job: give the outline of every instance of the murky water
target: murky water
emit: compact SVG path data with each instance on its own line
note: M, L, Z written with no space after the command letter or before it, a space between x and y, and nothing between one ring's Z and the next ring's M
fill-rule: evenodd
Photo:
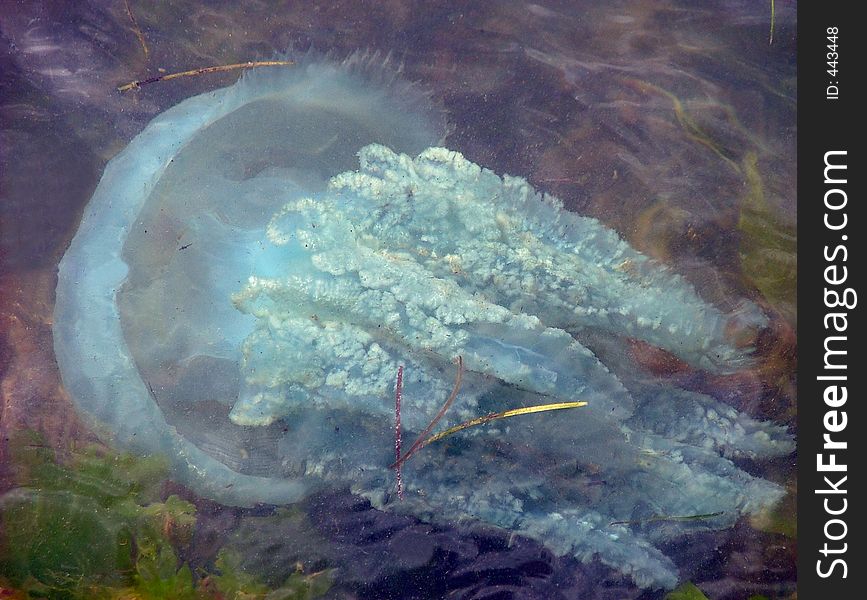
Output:
M62 597L237 597L239 590L258 598L279 588L286 597L377 598L662 598L664 590L642 590L613 568L556 557L542 545L495 529L461 523L428 525L412 517L380 512L344 490L328 490L292 507L227 508L202 499L171 481L161 460L116 456L79 419L63 388L53 355L51 331L56 269L107 162L157 114L188 97L234 83L239 71L189 76L118 92L117 86L163 74L314 50L340 60L361 49L397 66L406 80L418 82L447 113L446 146L497 172L525 176L534 187L560 197L568 209L599 218L641 251L673 267L695 286L705 300L726 311L746 299L759 303L771 321L757 341L757 366L731 375L709 375L640 342L631 345L634 361L649 373L732 404L751 415L794 425L795 210L795 4L776 1L771 27L771 2L494 2L150 3L122 0L109 2L31 3L0 6L0 323L2 489L0 508L0 591L23 590ZM682 580L696 583L709 598L788 597L794 593L794 501L788 496L776 513L739 521L733 529L673 538L665 552L676 561ZM740 466L795 490L793 458Z

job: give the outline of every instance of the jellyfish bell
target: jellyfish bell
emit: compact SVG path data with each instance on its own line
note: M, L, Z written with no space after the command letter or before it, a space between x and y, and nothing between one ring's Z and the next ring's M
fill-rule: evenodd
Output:
M158 115L109 165L85 210L78 230L59 267L54 327L55 350L64 383L78 407L117 445L146 453L165 453L172 459L177 476L205 495L228 503L283 502L300 498L306 485L269 476L244 475L223 463L239 467L254 445L268 445L274 436L231 429L212 404L231 404L237 396L240 343L252 329L252 318L235 310L228 298L253 274L272 274L275 268L263 231L274 212L295 195L323 190L330 177L355 165L357 150L368 143L381 142L414 154L441 141L446 131L442 112L419 87L404 82L382 57L358 54L339 64L313 55L300 58L295 66L250 70L233 86L193 97ZM274 465L263 464L247 470L258 474Z

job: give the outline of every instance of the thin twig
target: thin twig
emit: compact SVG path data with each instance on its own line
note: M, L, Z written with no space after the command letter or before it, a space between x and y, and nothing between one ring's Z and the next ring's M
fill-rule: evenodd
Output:
M207 67L153 77L144 80L134 81L118 87L118 91L123 92L140 88L141 86L167 80L216 72L224 72L241 69L247 69L261 67L284 66L292 66L296 62L280 60L282 61L260 61L240 63L228 65Z
M144 53L145 59L147 61L149 57L149 50L144 36L138 24L131 7L129 0L124 0L127 13L132 24L132 29L139 41Z
M438 413L416 440L407 452L389 467L396 470L411 456L421 447L429 433L441 419L450 407L459 392L462 380L464 369L463 361L461 355L458 358L458 369L453 389L450 395Z
M676 516L656 515L644 520L633 520L613 521L609 525L631 525L644 524L663 521L668 522L682 522L708 519L723 515L724 511L717 512L683 516Z
M424 440L418 449L420 449L432 443L440 440L452 434L474 426L481 425L495 420L508 418L521 415L557 410L568 409L587 406L589 402L583 401L567 402L555 403L512 409L496 413L491 413L462 423L449 428Z
M399 365L397 373L395 400L395 446L396 482L398 498L403 500L403 490L400 464L401 458L401 403L402 391L403 365Z
M773 45L775 22L775 0L770 0L770 26L769 45Z

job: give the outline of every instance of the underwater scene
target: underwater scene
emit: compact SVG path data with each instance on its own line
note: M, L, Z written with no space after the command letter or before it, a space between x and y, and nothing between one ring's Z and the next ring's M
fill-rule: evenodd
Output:
M767 600L796 598L796 7L794 2L690 1L221 1L82 0L0 3L0 598L264 600L313 599L432 599Z

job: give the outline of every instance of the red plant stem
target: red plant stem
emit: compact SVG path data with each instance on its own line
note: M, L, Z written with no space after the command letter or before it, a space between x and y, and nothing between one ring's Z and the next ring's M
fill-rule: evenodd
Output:
M403 364L398 367L396 386L395 399L395 458L397 466L396 470L396 481L398 498L403 500L403 493L401 471L400 465L401 457L401 447L402 443L401 436L401 402L402 392Z
M462 356L458 356L458 369L453 389L445 403L437 414L412 445L406 454L399 458L389 467L399 471L402 464L419 449L423 446L429 434L449 409L456 397L460 389L464 370L464 366Z

